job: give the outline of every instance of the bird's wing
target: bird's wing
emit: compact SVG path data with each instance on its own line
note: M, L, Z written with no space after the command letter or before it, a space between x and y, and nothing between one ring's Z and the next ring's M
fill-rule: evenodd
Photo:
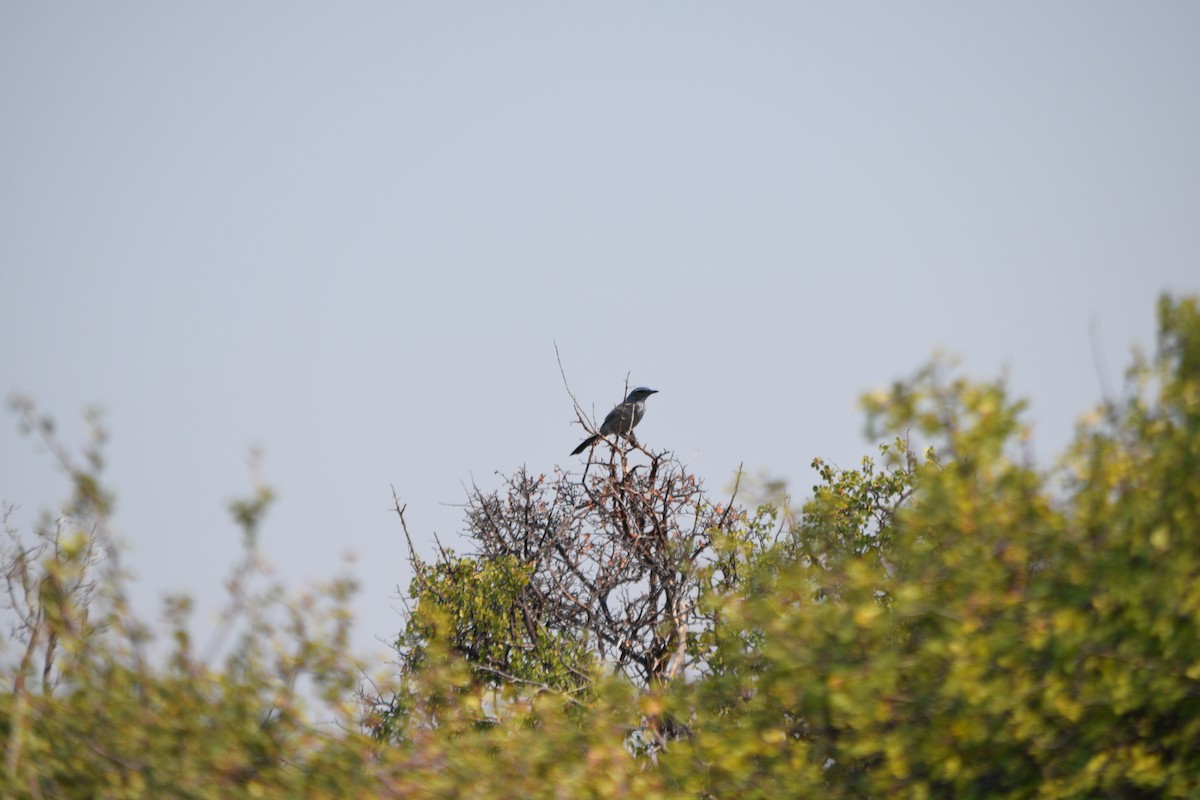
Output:
M606 417L600 428L600 432L605 435L619 432L622 426L624 404L617 406L610 411Z

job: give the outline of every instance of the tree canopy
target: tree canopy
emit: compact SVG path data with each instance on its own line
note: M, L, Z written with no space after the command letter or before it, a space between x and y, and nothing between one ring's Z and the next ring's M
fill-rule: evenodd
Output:
M108 526L110 503L99 445L76 459L54 443L53 427L24 402L15 406L26 427L46 440L71 481L73 498L28 535L8 528L3 562L13 635L3 654L0 717L4 797L875 797L1193 797L1200 793L1200 305L1195 298L1161 298L1156 350L1133 358L1122 397L1110 397L1081 420L1071 445L1048 467L1030 460L1026 408L1000 381L973 381L938 361L863 401L877 452L849 469L814 460L818 483L797 507L777 491L712 493L672 455L631 441L599 446L583 470L506 476L499 490L471 489L467 500L464 551L410 549L414 576L393 675L368 676L347 652L349 580L302 597L257 584L256 530L272 499L264 486L230 509L245 533L246 553L231 573L223 639L199 648L189 634L186 597L169 602L170 639L148 655L148 629L130 607Z

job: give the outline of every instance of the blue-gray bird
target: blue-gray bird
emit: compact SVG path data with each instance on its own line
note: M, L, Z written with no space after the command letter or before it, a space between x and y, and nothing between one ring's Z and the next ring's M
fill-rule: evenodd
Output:
M625 401L611 410L605 418L597 434L589 437L580 444L570 455L577 455L600 440L602 436L616 434L620 436L632 436L632 429L638 425L644 415L646 398L658 391L639 386L631 391Z

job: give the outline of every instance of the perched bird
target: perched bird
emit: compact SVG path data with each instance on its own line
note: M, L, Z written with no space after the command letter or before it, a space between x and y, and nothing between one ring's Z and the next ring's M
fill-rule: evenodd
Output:
M600 440L602 436L615 434L632 438L632 429L638 425L644 415L646 398L658 391L643 387L639 387L632 390L624 402L618 405L609 412L599 429L599 433L584 440L570 455L577 455Z

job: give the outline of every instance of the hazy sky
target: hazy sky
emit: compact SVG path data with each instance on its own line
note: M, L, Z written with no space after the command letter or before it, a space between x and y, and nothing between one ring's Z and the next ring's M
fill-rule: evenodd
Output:
M968 374L989 379L1007 368L1014 391L1031 399L1038 455L1048 461L1101 391L1092 339L1116 384L1132 344L1152 345L1155 296L1200 289L1200 3L1085 3L48 3L0 4L0 391L28 394L78 443L82 408L102 405L112 433L109 476L143 614L154 619L162 593L187 590L211 604L240 538L224 507L251 486L245 455L256 444L279 500L262 533L265 555L292 586L338 574L341 553L356 553L358 642L364 651L401 628L394 591L410 579L389 486L396 486L419 544L455 543L465 482L495 487L498 473L580 464L567 455L582 437L555 362L555 342L578 400L604 414L630 382L658 388L638 435L648 446L673 449L716 489L725 489L738 465L784 478L804 496L817 454L850 467L868 451L856 397L917 369L937 347L962 356ZM19 505L22 526L67 493L62 477L6 413L0 420L0 498Z

